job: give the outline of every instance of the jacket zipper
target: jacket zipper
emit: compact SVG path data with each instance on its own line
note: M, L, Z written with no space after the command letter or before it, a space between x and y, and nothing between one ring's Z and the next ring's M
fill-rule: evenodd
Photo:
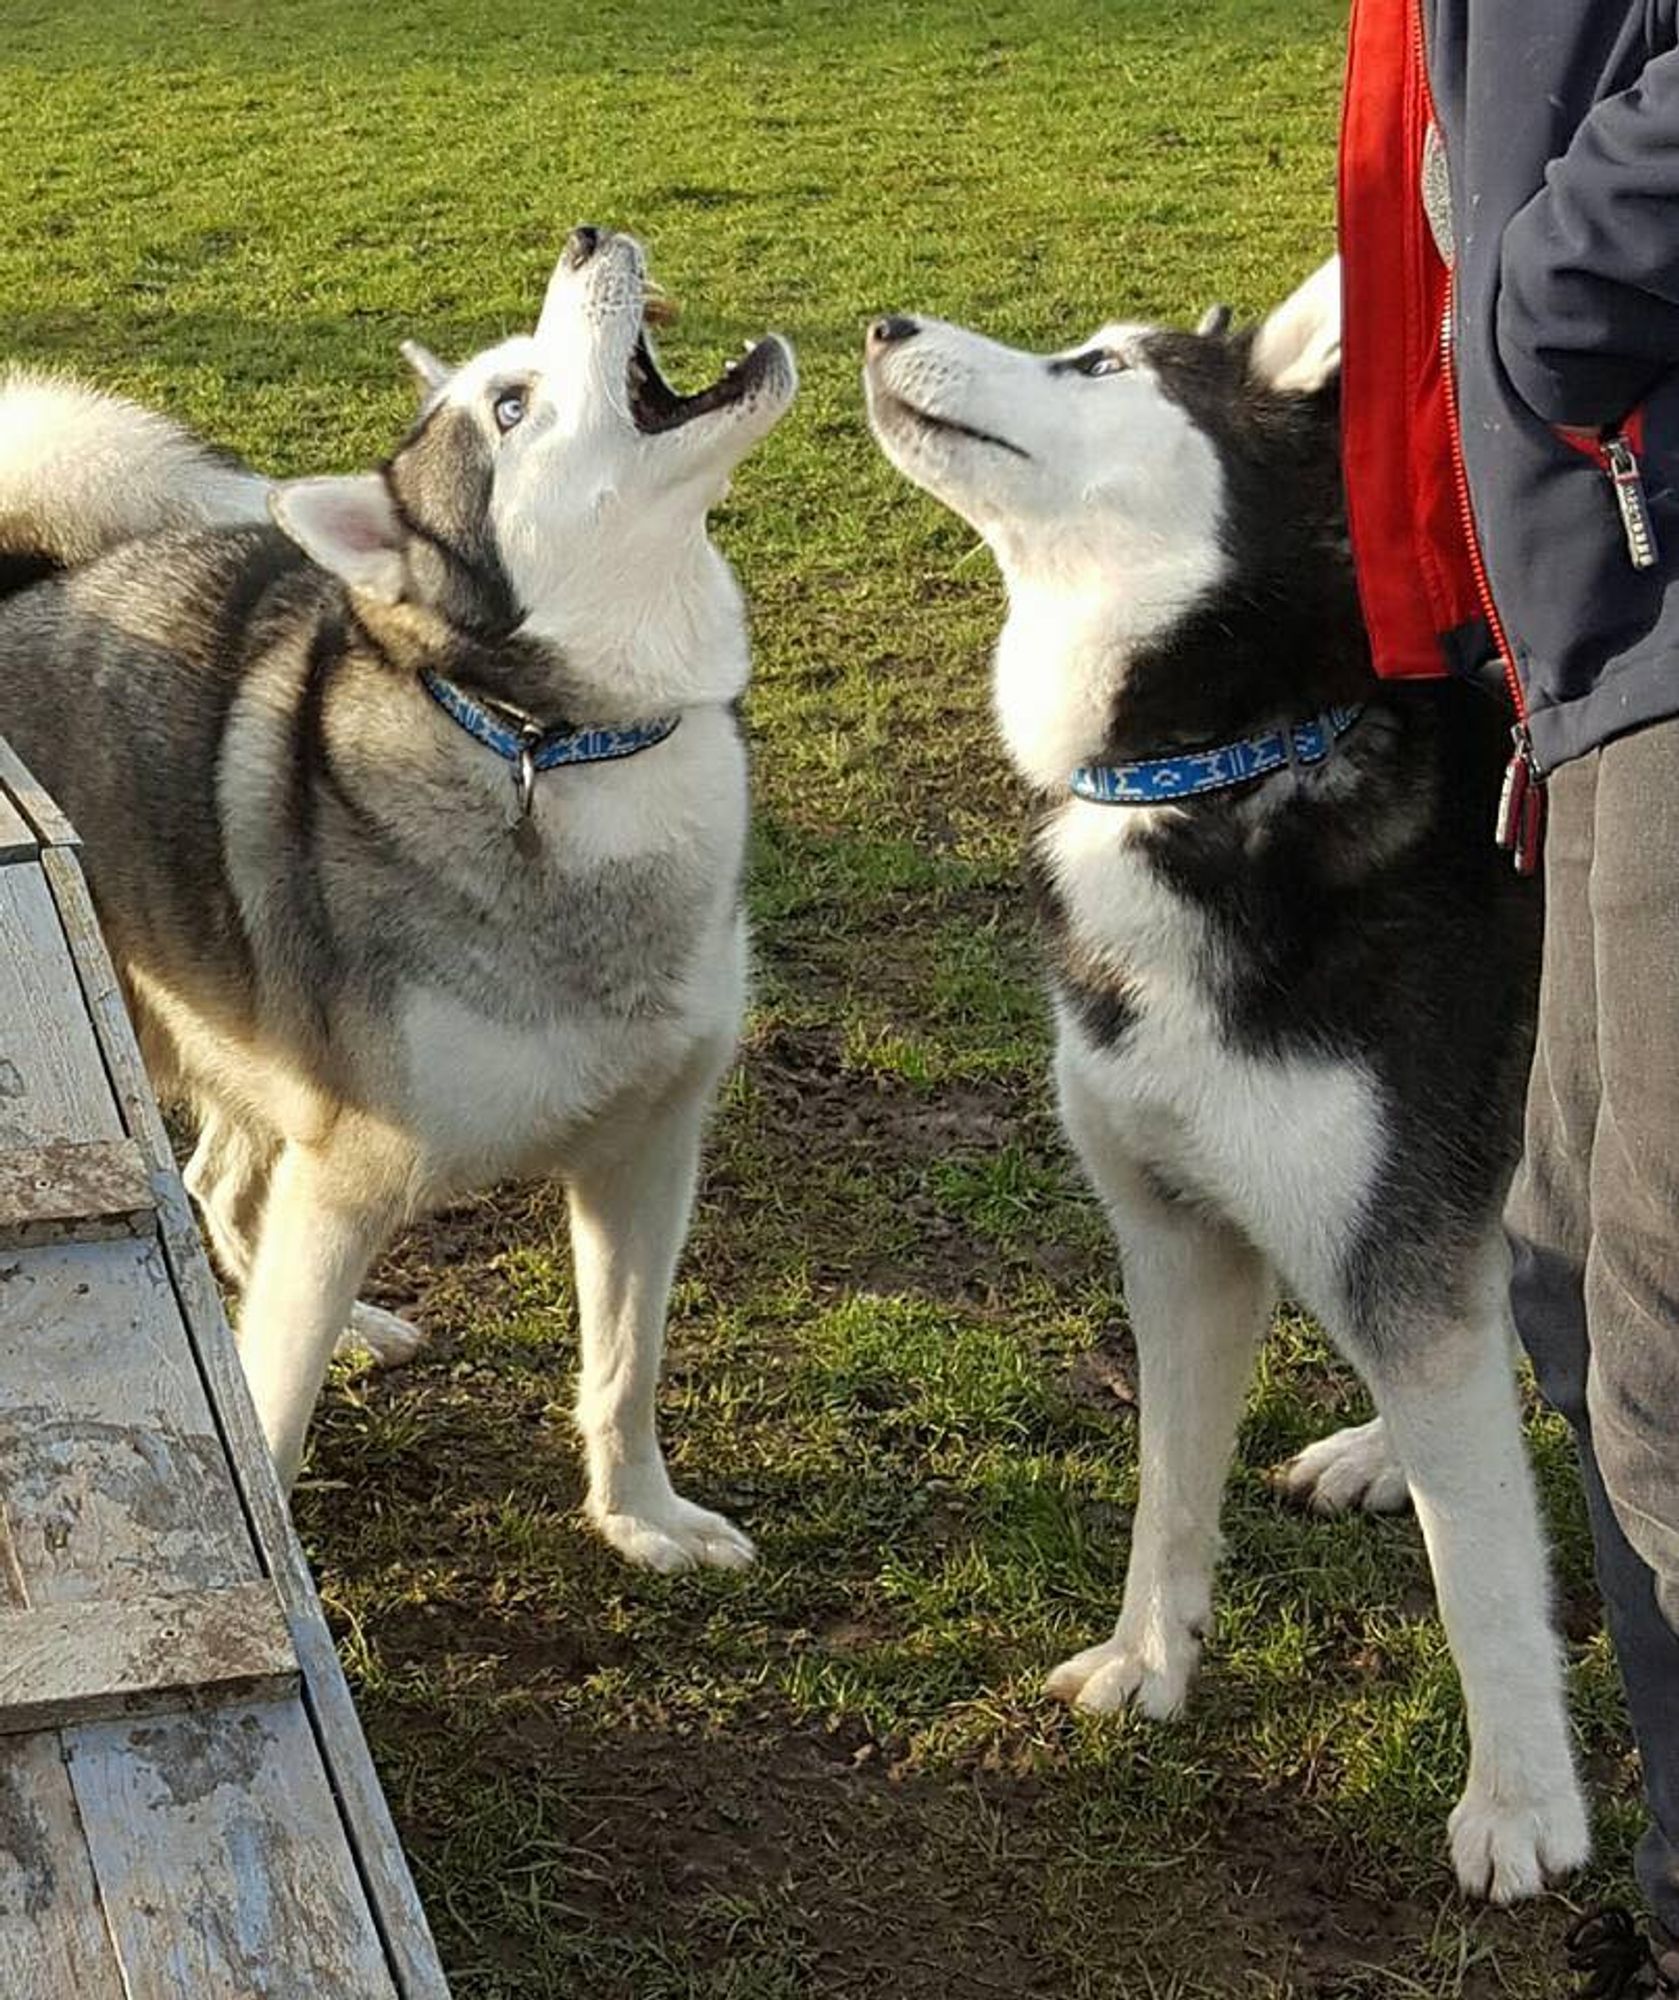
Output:
M1496 647L1516 720L1512 730L1512 753L1505 772L1494 831L1497 847L1510 853L1516 873L1527 877L1537 870L1542 852L1546 804L1545 777L1533 753L1525 694L1492 593L1478 537L1464 461L1455 372L1453 330L1456 273L1449 273L1441 331L1442 362L1453 480L1476 589Z
M1444 310L1439 331L1452 475L1474 583L1498 654L1516 721L1512 729L1512 754L1506 769L1494 831L1497 846L1511 853L1516 872L1525 876L1536 872L1542 851L1545 808L1544 776L1532 752L1526 701L1512 651L1494 601L1480 545L1465 469L1454 360L1455 270L1448 270ZM1420 0L1409 1L1417 73L1431 124L1439 127L1427 65L1427 48Z

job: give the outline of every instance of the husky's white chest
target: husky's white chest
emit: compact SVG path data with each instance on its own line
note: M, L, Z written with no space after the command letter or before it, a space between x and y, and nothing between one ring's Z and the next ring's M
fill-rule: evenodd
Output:
M655 1100L677 1080L701 1046L733 1042L744 1010L747 981L747 940L744 919L737 918L699 954L687 980L669 993L661 1009L628 1017L575 1008L528 1026L484 1017L450 995L429 987L411 992L401 1013L407 1111L427 1179L442 1189L479 1185L489 1179L559 1170L592 1123L626 1102Z
M433 1179L455 1185L560 1166L577 1133L611 1104L658 1097L703 1045L734 1039L744 1007L748 951L738 895L746 829L745 756L731 722L719 716L696 719L661 757L577 772L538 794L534 830L543 845L524 888L485 898L489 917L447 954L429 952L425 972L408 983L399 1008L403 1110Z
M1098 981L1112 980L1112 1033L1103 1033L1063 995L1058 1004L1060 1084L1102 1107L1108 1143L1165 1184L1213 1205L1264 1248L1301 1291L1315 1291L1334 1276L1321 1254L1366 1198L1382 1153L1382 1121L1374 1082L1359 1064L1335 1057L1256 1055L1238 1045L1223 997L1230 989L1229 944L1214 935L1198 907L1165 884L1134 842L1145 827L1138 811L1075 804L1046 830L1044 857L1064 907L1073 949Z

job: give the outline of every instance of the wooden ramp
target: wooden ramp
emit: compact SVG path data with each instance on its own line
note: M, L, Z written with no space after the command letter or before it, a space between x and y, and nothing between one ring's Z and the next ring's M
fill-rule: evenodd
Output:
M265 1447L87 894L73 832L0 739L0 2000L447 2000L447 1988Z

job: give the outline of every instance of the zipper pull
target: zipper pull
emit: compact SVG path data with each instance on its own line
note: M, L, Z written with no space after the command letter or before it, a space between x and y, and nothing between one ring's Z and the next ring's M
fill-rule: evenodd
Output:
M1639 462L1631 442L1623 432L1602 439L1601 449L1603 464L1611 482L1620 514L1630 561L1635 570L1645 570L1656 566L1659 553L1655 531Z
M1498 809L1495 837L1497 847L1510 853L1516 874L1529 877L1537 870L1542 852L1546 802L1544 779L1536 767L1526 727L1518 724L1512 731L1513 752L1506 769Z
M1522 809L1530 782L1528 766L1519 750L1510 758L1505 771L1498 808L1495 830L1495 845L1503 851L1512 851L1515 847Z

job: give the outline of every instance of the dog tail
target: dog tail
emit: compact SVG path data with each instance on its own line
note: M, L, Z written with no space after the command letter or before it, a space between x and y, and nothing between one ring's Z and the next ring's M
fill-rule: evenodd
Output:
M234 458L210 448L173 421L63 376L23 370L0 371L0 596L58 571L87 562L133 539L171 529L266 521L268 483Z

